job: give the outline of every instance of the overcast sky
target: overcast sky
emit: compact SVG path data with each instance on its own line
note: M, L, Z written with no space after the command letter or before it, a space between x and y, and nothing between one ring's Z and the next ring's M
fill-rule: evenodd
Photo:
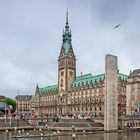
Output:
M49 85L57 84L57 76L58 66L57 61L62 43L62 32L65 25L66 10L68 7L69 15L69 23L72 33L72 41L73 47L77 60L77 75L80 75L80 71L84 74L91 73L94 75L104 73L105 63L104 59L106 54L118 55L119 68L120 72L125 74L129 74L129 71L140 68L140 4L140 0L66 0L0 0L0 95L4 95L8 97L15 98L18 88L19 90L19 94L34 94L37 82L40 88ZM117 24L121 24L118 29L113 29Z

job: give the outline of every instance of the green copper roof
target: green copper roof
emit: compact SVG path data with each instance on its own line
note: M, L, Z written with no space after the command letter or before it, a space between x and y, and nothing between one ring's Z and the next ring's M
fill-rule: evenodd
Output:
M43 88L39 88L40 95L41 93L42 95L50 92L56 92L58 89L58 85L51 85L53 86L48 86Z
M76 85L79 84L81 85L82 81L84 84L85 85L87 81L89 85L90 81L92 81L94 84L95 80L97 83L102 80L104 79L104 74L97 75L93 76L90 72L89 74L87 74L80 76L76 77L76 81L75 79L72 83L72 87L74 87L75 83Z
M63 32L63 39L62 48L65 55L69 55L68 54L72 48L71 41L71 31L69 30L68 17L68 11L66 14L66 21L65 30Z
M85 86L87 82L89 85L92 80L93 85L94 83L98 83L97 84L103 81L105 76L105 74L93 75L90 73L88 74L87 74L79 76L76 77L76 81L75 79L72 83L72 87L73 89L76 84L76 86L81 85L82 82ZM41 95L43 95L49 93L54 93L58 92L58 85L51 85L53 86L48 86L43 88L39 88L39 91ZM127 80L128 76L124 74L118 73L118 78L125 81Z
M98 83L104 80L105 74L93 75L90 73L88 74L87 74L80 76L76 77L76 81L75 79L72 83L72 89L75 85L78 86L76 85L81 85L82 82L85 86L86 83L90 84L91 80L94 84L94 82ZM128 76L124 74L118 73L118 78L121 78L121 80L127 80L127 78Z
M64 54L68 54L71 47L71 44L67 41L63 44Z
M120 73L118 75L119 78L120 76L121 80L127 80L128 79L128 75L127 75Z

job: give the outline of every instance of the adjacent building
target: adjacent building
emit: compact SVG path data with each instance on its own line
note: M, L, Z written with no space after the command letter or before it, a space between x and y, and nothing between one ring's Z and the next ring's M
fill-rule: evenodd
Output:
M138 114L140 111L140 69L138 69L134 70L132 73L131 71L128 77L128 81L126 86L127 88L127 93L126 100L127 98L126 106L127 114L131 115L132 114Z
M16 96L15 100L16 98L16 107L17 105L16 111L18 115L25 114L30 114L31 112L31 102L32 96L30 95L20 95Z
M71 32L69 28L68 19L68 14L67 12L66 18L66 22L65 29L63 33L63 37L62 46L60 51L60 55L58 57L58 84L49 86L43 87L36 86L35 99L35 108L36 114L49 114L53 113L62 114L84 114L88 113L92 114L96 116L100 115L103 116L104 114L104 104L105 98L104 100L105 92L105 74L92 75L91 73L85 74L80 73L82 74L80 76L76 76L76 57L73 50L71 38L72 36ZM123 74L118 71L118 86L117 90L118 94L118 110L119 115L124 114L126 111L126 91L127 75Z

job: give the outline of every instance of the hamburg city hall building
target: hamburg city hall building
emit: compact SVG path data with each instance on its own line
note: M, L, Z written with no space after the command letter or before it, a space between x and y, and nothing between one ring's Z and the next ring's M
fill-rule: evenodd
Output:
M39 85L36 86L35 99L34 104L35 102L35 110L36 114L58 114L62 115L67 114L91 114L97 116L103 116L104 114L104 104L105 98L104 100L105 92L105 74L92 75L91 73L85 74L80 73L82 74L80 76L76 76L76 56L74 53L72 45L71 37L72 37L68 22L68 12L66 15L66 20L65 29L63 33L63 39L62 44L58 58L58 84L56 85L52 85L44 87L39 87ZM126 112L126 91L127 75L118 72L118 114L122 114Z

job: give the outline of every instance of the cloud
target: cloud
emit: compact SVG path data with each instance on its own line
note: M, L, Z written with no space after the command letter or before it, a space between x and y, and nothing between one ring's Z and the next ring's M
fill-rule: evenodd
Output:
M36 84L38 83L40 87L57 84L57 61L62 43L62 32L65 25L65 15L67 7L69 11L69 24L72 31L72 41L73 47L77 60L77 74L78 76L82 70L83 74L90 73L97 74L104 73L104 59L106 54L110 53L118 56L120 73L121 72L129 75L129 71L139 67L139 62L140 40L139 42L140 30L139 26L140 22L139 15L140 9L139 11L140 2L137 0L132 1L130 0L103 0L85 0L81 1L79 0L75 1L61 0L60 1L54 0L20 0L22 1L15 0L11 1L0 1L0 20L1 18L0 27L0 66L1 64L0 73L1 80L0 89L0 93L13 98L17 95L17 89L19 89L21 94L34 94ZM113 27L119 23L122 25L114 31Z

